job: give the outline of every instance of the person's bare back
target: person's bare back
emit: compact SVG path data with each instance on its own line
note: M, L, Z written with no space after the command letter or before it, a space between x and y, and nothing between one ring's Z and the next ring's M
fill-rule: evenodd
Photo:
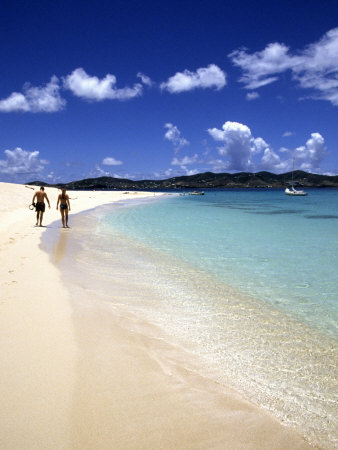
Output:
M48 205L50 209L50 203L47 195L44 191L44 187L41 187L39 191L35 192L35 193L33 197L32 204L34 204L36 198L36 202L35 206L37 214L37 219L36 226L42 226L43 212L44 214L45 209L45 205L44 201L46 200L48 204Z
M45 192L41 191L38 191L36 192L34 197L36 197L37 202L42 203L44 203L44 200L47 199L47 194Z

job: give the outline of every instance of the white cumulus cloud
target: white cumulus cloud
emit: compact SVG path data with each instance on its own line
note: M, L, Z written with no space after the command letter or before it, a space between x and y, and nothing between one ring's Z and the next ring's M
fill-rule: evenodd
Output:
M293 156L296 164L301 170L310 171L315 170L319 170L322 161L326 154L325 142L323 137L320 133L316 132L311 134L311 138L307 141L305 145L299 147L293 152Z
M185 174L185 175L189 176L198 174L199 172L199 170L197 169L189 169L185 166L184 165L180 166L180 167L182 171L183 170Z
M66 101L62 99L59 93L60 87L58 77L53 76L48 84L41 87L34 87L27 83L23 89L23 93L14 92L7 98L0 100L0 112L31 112L35 113L42 112L55 112L64 108Z
M229 163L228 161L225 161L221 159L212 159L207 162L208 165L212 166L211 169L214 172L223 172L223 171L228 169Z
M146 75L141 72L138 72L137 77L141 79L142 83L147 86L150 87L154 84L150 77Z
M18 177L19 176L26 176L26 177L40 174L43 170L44 166L48 164L48 161L39 158L39 151L30 152L18 147L13 150L8 149L4 151L6 159L0 161L0 173L5 175Z
M174 169L171 168L167 169L164 173L165 176L170 177L173 175L173 170ZM158 174L160 179L161 175L161 174Z
M222 127L222 130L215 128L207 130L214 140L225 143L223 146L218 148L219 154L228 158L227 168L230 170L251 170L253 167L253 155L262 151L269 146L262 138L253 138L250 128L245 125L240 123L227 121Z
M313 172L320 172L320 166L327 153L323 136L319 132L312 133L310 138L306 141L305 145L300 146L295 149L290 149L283 147L276 151L261 137L255 138L252 134L250 128L243 124L229 121L222 126L222 129L213 128L208 130L209 134L217 141L224 144L218 148L218 152L222 159L212 160L207 163L218 169L223 168L230 170L241 170L245 171L266 170L281 173L292 169L293 165L297 169Z
M102 80L97 77L88 75L83 68L76 68L71 74L64 78L64 88L71 90L74 95L89 100L101 101L107 99L127 100L141 95L143 87L140 83L136 83L133 87L127 87L118 89L116 86L117 81L115 76L111 74L107 74Z
M265 142L263 138L259 137L257 138L252 138L251 143L251 149L252 153L259 153L263 151L269 147L269 145Z
M289 160L281 160L280 156L274 151L270 148L265 148L263 156L261 160L260 167L260 168L264 170L281 173L290 170L291 166L291 161Z
M121 161L117 160L113 157L107 157L103 159L102 164L105 165L114 166L121 165L124 163Z
M171 162L171 165L180 166L184 165L194 164L198 162L198 154L194 154L192 157L186 156L182 157L184 158L179 159L175 157Z
M321 172L320 165L326 154L326 150L324 138L321 134L316 132L311 134L311 138L307 140L306 144L293 149L288 149L284 147L279 149L279 153L287 156L283 160L278 153L269 148L265 149L260 165L262 169L277 172L284 172L292 170L293 167L298 170L302 170L312 172Z
M247 89L256 89L276 81L281 73L290 70L294 80L296 80L301 88L314 90L315 94L311 95L312 98L326 100L330 101L334 105L338 106L338 27L330 30L317 42L310 44L302 50L293 52L285 44L277 43L270 43L261 51L250 54L246 49L242 49L236 50L228 55L234 64L242 69L243 73L240 79Z
M288 131L284 132L282 136L285 137L289 137L295 134L295 133L291 131Z
M23 93L13 92L10 96L5 99L1 100L0 101L0 111L5 112L28 112L30 109L28 102L26 99L25 95L21 94Z
M249 102L250 101L254 100L260 97L259 93L255 91L251 92L250 92L246 94L246 98Z
M233 64L239 67L244 71L240 81L244 83L247 89L255 89L271 83L279 79L276 75L292 67L292 59L288 54L288 48L283 44L275 43L271 43L262 51L251 54L247 53L246 49L242 49L236 50L229 54Z
M193 72L186 70L182 72L177 72L174 76L170 77L167 81L160 84L161 89L169 91L171 93L178 93L186 91L190 91L199 88L205 89L208 88L214 88L218 90L222 89L226 84L226 75L216 64L210 64L208 67L200 68Z
M164 136L164 137L174 145L175 151L177 151L183 147L184 146L189 145L189 141L182 137L181 133L177 126L176 126L171 123L166 123L164 126L167 130Z
M94 178L107 176L111 176L111 173L102 169L101 168L97 163L94 168L89 172L88 176Z

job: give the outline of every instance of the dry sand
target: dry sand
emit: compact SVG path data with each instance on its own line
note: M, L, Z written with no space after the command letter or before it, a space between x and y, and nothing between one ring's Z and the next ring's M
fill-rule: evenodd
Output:
M304 449L310 447L296 432L280 424L272 417L225 387L218 385L184 366L184 353L179 355L165 342L147 336L139 330L132 332L125 327L122 320L105 306L92 299L90 307L76 307L62 281L62 275L39 245L44 228L35 227L35 213L28 208L34 193L32 189L19 185L0 183L1 198L0 245L1 283L0 306L0 349L1 353L0 368L0 449L254 449ZM70 192L72 214L103 204L126 198L126 194L115 192ZM60 213L56 209L57 189L45 188L53 207L44 214L44 226L60 218ZM129 193L128 198L154 195L147 193ZM174 355L166 360L160 355Z

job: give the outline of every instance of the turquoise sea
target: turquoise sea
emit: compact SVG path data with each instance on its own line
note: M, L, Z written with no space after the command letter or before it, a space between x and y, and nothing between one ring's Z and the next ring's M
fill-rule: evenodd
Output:
M200 196L170 194L137 202L127 202L96 209L90 213L95 232L88 233L88 215L85 222L78 221L78 249L76 262L82 283L104 292L105 300L136 315L160 328L170 342L191 352L200 362L201 371L218 382L231 386L250 400L274 414L283 422L297 428L313 442L324 448L337 448L337 363L338 285L337 281L338 253L338 189L311 189L307 197L289 197L281 190L211 190Z
M281 191L260 191L233 190L229 191L209 191L203 196L173 196L162 201L119 210L105 219L111 226L151 247L172 255L213 276L236 289L249 294L286 312L327 334L338 338L338 190L312 190L308 197L288 197Z

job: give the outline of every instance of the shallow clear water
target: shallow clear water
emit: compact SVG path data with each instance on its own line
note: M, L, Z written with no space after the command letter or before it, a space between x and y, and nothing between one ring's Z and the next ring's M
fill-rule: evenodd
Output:
M337 303L338 295L336 279L338 246L337 230L338 220L338 190L309 190L309 197L288 197L281 191L260 191L228 190L207 192L205 196L185 196L171 195L158 199L107 206L92 211L84 216L73 217L74 228L69 236L75 246L70 259L66 260L64 275L76 290L78 286L109 304L120 314L135 317L141 324L150 323L163 331L162 337L192 353L197 359L202 374L234 388L255 403L271 412L283 422L294 426L312 442L328 449L338 446L337 396L338 388ZM64 242L60 239L55 245L63 248Z
M145 244L172 255L216 277L230 286L267 302L327 334L337 337L338 313L338 286L337 279L338 257L338 190L311 190L308 197L288 197L281 191L258 191L229 190L207 192L205 196L174 196L164 201L142 204L132 208L121 209L106 217L105 221L120 231L139 240Z
M296 427L313 442L325 448L337 448L337 379L337 320L338 190L310 190L308 197L287 197L283 191L228 190L207 192L205 196L170 196L155 202L147 201L136 206L116 209L111 215L106 211L101 213L97 236L101 236L106 262L105 280L112 276L131 284L134 276L139 280L134 290L140 294L125 296L124 302L142 317L159 326L177 343L190 350L203 361L203 370L218 381L230 385L260 406L269 410L281 420Z

